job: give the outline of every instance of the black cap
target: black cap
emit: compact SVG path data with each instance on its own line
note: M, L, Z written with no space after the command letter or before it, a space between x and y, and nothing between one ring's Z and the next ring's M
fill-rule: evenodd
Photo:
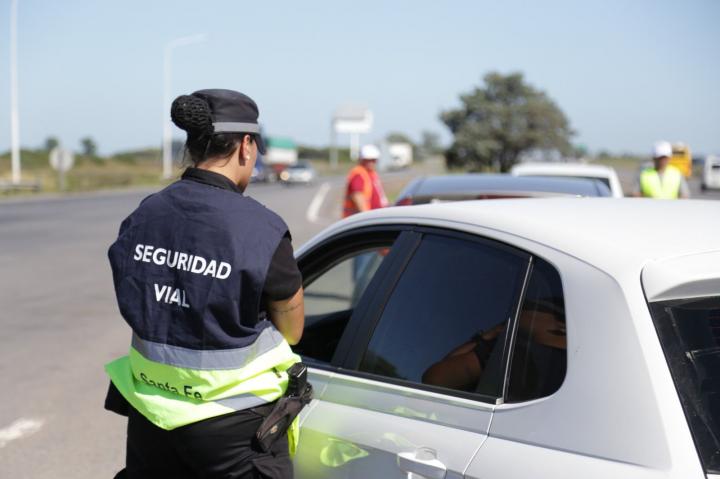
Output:
M261 153L266 154L265 145L261 135L258 121L259 111L255 102L248 96L236 91L224 89L207 89L194 92L192 95L203 99L208 103L212 116L213 133L245 133L252 134Z

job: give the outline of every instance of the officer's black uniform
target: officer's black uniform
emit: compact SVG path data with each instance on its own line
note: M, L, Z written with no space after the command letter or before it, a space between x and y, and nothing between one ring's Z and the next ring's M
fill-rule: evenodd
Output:
M264 301L289 299L300 288L302 280L293 256L288 229L280 217L242 193L240 188L222 174L190 167L180 180L146 199L123 223L117 240L110 248L109 254L120 312L133 329L133 348L158 348L142 350L151 360L153 354L166 354L166 350L210 351L240 348L253 343L271 325L263 311ZM288 478L293 476L286 436L276 442L269 453L262 452L253 441L254 433L273 405L258 403L231 413L168 430L158 427L126 403L112 385L105 404L110 410L128 413L128 430L126 476L132 478L224 477L231 478L259 477ZM182 284L182 292L161 289L165 284ZM187 265L180 267L179 253L186 254ZM202 257L203 262L191 260L190 254ZM224 106L220 95L214 106ZM161 247L163 255L152 255ZM231 269L237 274L223 276Z

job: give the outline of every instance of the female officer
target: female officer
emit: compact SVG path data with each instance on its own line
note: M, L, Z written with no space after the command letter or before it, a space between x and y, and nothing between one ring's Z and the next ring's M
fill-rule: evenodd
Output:
M286 435L265 453L253 439L257 428L287 387L287 369L299 360L289 347L299 341L304 325L303 294L300 275L293 256L288 227L280 217L243 193L249 182L258 151L265 152L259 131L257 106L252 99L237 91L213 89L178 97L172 104L172 121L187 133L186 147L194 166L187 169L180 180L143 200L138 208L122 223L117 240L108 250L120 313L134 331L129 354L105 366L116 389L129 404L126 478L194 477L217 478L273 477L284 478L293 476Z

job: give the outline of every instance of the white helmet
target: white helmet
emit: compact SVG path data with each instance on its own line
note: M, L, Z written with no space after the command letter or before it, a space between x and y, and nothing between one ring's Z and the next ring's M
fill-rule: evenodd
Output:
M366 144L361 147L359 157L360 160L378 160L380 157L380 151L376 145L370 144Z
M669 142L665 141L659 141L654 144L653 153L653 158L667 157L670 158L672 157L672 146Z

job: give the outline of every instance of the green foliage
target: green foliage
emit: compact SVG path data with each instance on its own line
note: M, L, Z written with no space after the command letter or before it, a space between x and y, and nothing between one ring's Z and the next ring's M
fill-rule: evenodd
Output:
M330 155L330 149L327 147L317 147L302 145L298 145L298 158L305 160L316 160L329 161ZM338 163L351 163L350 152L349 148L338 148Z
M107 188L119 188L131 186L159 185L165 183L161 178L161 159L160 149L151 149L123 152L110 157L90 156L76 153L74 165L66 174L67 191L86 191ZM58 173L50 168L49 161L49 153L44 148L35 150L21 149L21 169L23 181L33 181L39 183L42 192L58 191ZM10 152L5 152L0 155L0 180L9 180L11 172ZM179 176L181 170L177 169L174 175Z
M567 154L572 151L569 140L573 133L563 112L545 93L526 83L521 72L507 75L492 72L485 75L484 85L460 96L462 106L458 109L443 111L440 117L454 136L453 143L446 153L447 167L475 170L486 170L490 168L506 172L525 154L535 150L556 151Z
M49 137L45 140L44 145L45 150L49 151L58 146L59 146L60 142L59 141L56 137L52 136L50 137Z
M45 169L50 169L49 162L49 153L44 149L21 149L20 153L21 161L21 170L33 171ZM0 155L0 177L3 173L11 171L11 154L9 151Z
M411 140L409 136L399 132L390 132L386 137L386 141L390 143L408 143L414 147L415 143Z
M92 157L96 156L97 152L97 145L94 140L90 137L86 137L80 140L81 146L81 151L83 155Z
M149 163L160 164L162 156L161 150L156 148L149 148L141 150L123 152L117 153L109 158L109 160L130 165L133 165L145 163Z
M440 143L440 136L436 132L428 131L421 131L421 140L419 148L420 153L419 158L427 158L431 156L439 154L442 150Z

